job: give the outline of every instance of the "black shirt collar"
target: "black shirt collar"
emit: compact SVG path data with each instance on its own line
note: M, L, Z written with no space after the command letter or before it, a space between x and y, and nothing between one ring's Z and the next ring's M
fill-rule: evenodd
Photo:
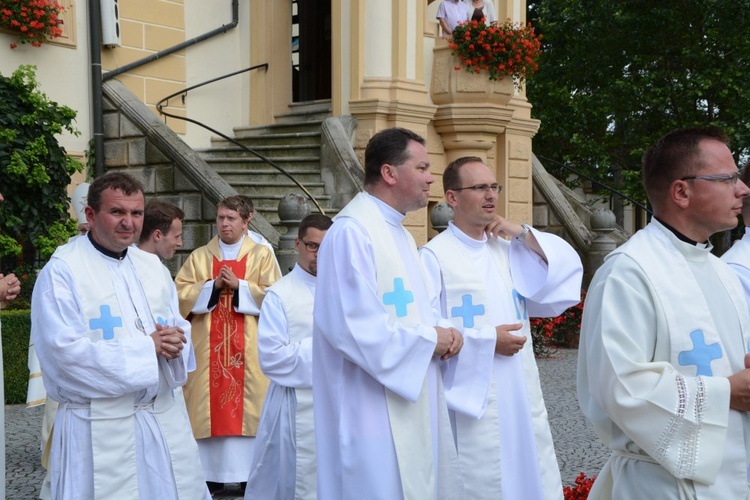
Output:
M680 240L689 244L693 245L697 245L701 244L705 245L709 241L703 242L698 242L689 238L667 223L663 220L655 216L654 216L661 224L669 230Z
M125 258L127 253L127 248L119 253L110 251L99 244L95 241L90 230L87 234L88 239L97 250L106 256L117 260L121 260Z

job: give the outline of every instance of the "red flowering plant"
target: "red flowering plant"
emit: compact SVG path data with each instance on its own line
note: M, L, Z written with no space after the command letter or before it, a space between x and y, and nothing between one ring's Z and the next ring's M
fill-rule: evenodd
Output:
M551 318L533 318L529 321L535 348L537 343L549 349L549 346L565 347L570 348L577 348L579 340L583 308L586 292L582 289L581 296L581 302L574 306L569 308L559 316Z
M583 500L587 499L596 477L587 478L583 472L575 479L576 487L565 487L563 490L565 500Z
M484 70L488 71L490 80L500 80L507 76L512 77L515 85L519 86L538 69L537 60L541 52L541 41L531 24L525 25L508 21L503 24L494 24L487 26L484 22L470 21L456 27L449 42L453 55L457 56L467 71L478 73ZM458 65L455 70L461 70Z
M0 28L19 33L19 43L24 44L30 43L33 47L38 47L45 42L62 35L62 20L59 16L64 8L55 0L0 0ZM10 48L16 48L18 44L12 43Z

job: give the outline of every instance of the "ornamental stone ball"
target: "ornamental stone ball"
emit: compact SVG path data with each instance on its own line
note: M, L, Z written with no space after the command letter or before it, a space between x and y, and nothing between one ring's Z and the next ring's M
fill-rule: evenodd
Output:
M436 204L433 208L430 214L430 219L432 226L436 231L441 232L447 229L449 221L453 219L454 215L453 209L444 201Z

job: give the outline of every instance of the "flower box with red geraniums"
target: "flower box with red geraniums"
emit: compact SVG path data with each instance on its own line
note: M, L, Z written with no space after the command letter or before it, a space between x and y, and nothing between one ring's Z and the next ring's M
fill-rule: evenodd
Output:
M61 27L62 21L59 16L64 8L55 0L0 0L0 29L17 33L21 44L29 43L35 47L39 47L42 43L61 36L63 32ZM11 48L17 48L17 43L11 43Z
M531 24L525 25L508 21L503 24L494 24L487 26L484 22L470 21L457 26L454 30L449 45L467 71L477 73L487 70L490 80L499 80L510 76L517 87L523 84L526 79L535 73L538 68L537 60L541 52L540 36L537 36ZM461 70L458 65L455 70Z

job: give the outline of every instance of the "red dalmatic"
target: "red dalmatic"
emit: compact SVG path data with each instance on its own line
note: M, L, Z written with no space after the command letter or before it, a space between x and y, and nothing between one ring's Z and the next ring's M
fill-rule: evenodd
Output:
M245 354L244 315L235 311L233 305L233 289L223 289L218 303L211 313L210 344L210 369L209 378L211 429L211 436L231 436L242 435ZM243 279L246 273L246 265L247 255L241 260L221 261L213 258L213 278L218 276L223 266L229 266L238 278Z

